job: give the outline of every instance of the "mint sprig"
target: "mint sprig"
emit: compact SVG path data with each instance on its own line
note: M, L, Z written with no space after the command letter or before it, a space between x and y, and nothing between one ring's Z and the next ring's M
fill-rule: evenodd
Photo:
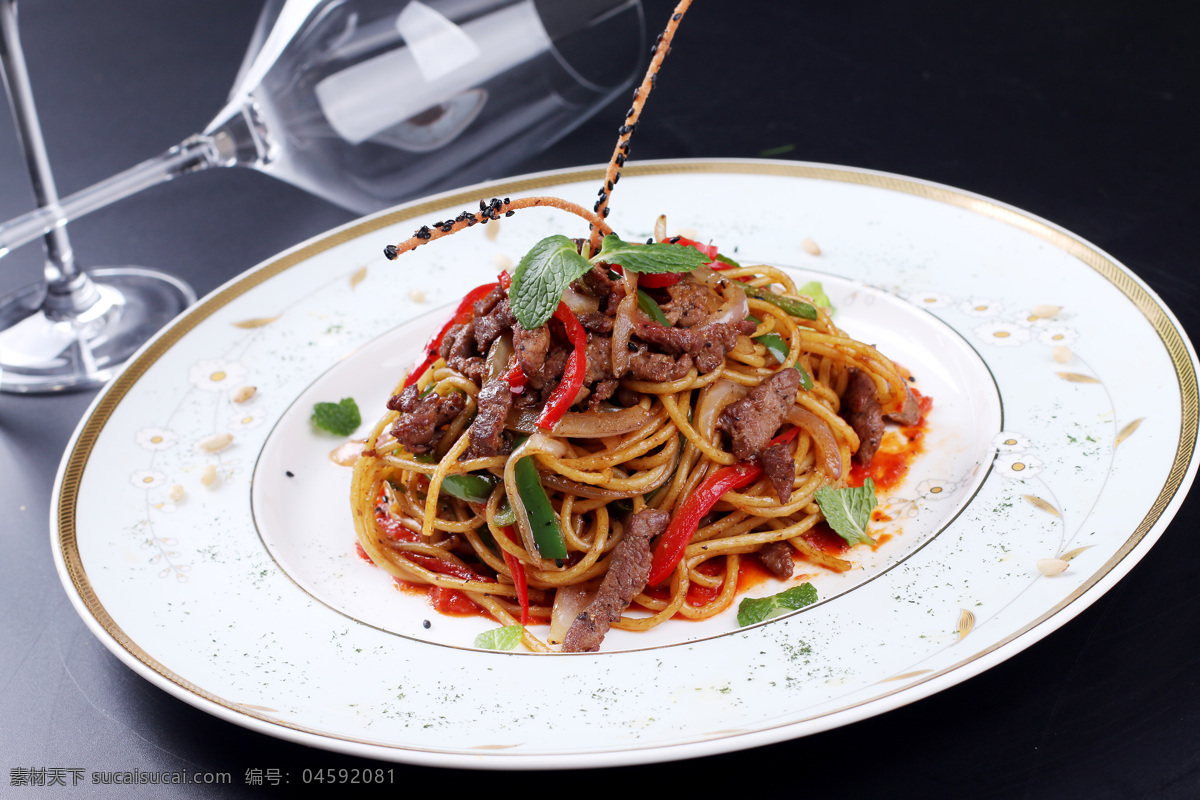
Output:
M861 487L851 487L836 489L826 487L817 491L815 497L820 508L830 526L851 545L855 545L864 543L873 545L877 542L867 534L867 527L872 512L877 504L873 481L868 477Z
M601 251L591 258L592 263L619 264L623 269L642 274L660 274L690 271L713 260L706 255L693 247L663 242L641 244L627 243L615 234L609 234L602 239Z
M362 421L361 414L354 398L343 398L339 403L319 402L315 404L311 419L313 424L319 428L339 436L349 436L358 428Z
M818 599L817 591L811 583L806 582L772 596L761 598L744 598L739 605L737 618L739 626L751 625L782 614L792 610L796 610L815 603Z
M564 235L552 235L541 240L520 260L513 274L509 298L510 307L520 324L528 331L543 325L554 313L566 288L591 268L589 261L579 254L576 244Z
M574 241L562 235L552 235L541 240L522 258L514 271L509 296L510 307L523 328L531 330L544 324L553 314L565 290L571 283L584 275L596 263L614 264L635 273L658 274L690 271L711 260L694 247L665 243L631 244L612 233L603 238L601 250L589 259L580 254Z
M474 647L482 649L508 651L513 650L521 640L524 629L521 625L511 625L488 630L477 635L474 641Z

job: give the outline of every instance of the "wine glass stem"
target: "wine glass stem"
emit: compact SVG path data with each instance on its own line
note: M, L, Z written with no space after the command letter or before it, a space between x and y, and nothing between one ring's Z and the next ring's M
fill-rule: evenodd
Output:
M146 161L115 176L64 198L58 196L42 135L18 33L16 0L0 0L0 62L17 126L17 133L25 155L38 209L0 225L0 257L40 236L44 237L46 256L47 305L63 304L61 309L46 309L68 314L81 312L92 302L88 295L88 277L77 267L65 226L67 222L157 184L187 172L233 162L235 147L225 129L191 137L157 157Z
M17 133L29 171L36 204L40 207L52 205L58 202L57 192L36 110L18 30L16 0L0 0L0 59L17 128ZM77 282L79 274L65 227L60 226L46 233L44 238L47 258L46 277L51 290L61 292Z

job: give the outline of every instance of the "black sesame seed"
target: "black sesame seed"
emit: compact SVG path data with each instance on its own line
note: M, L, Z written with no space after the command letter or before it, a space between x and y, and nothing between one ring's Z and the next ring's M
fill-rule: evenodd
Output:
M607 206L603 209L602 215L603 219L608 217L611 210L611 208Z
M618 167L623 166L626 160L626 157L624 153L617 154L616 163Z
M423 620L422 624L423 628L428 629L432 628L431 627L431 622L427 619Z
M289 470L285 472L286 476L290 478L294 477L294 473Z
M628 125L623 125L618 128L618 134L621 136L628 134L632 131L632 127Z
M389 260L395 260L398 256L397 251L397 247L394 245L389 245L384 248L384 253L385 257Z
M619 172L615 172L612 180L610 183L610 187L618 182L621 176Z
M514 215L516 211L512 210L509 210L505 212L505 217L510 217Z
M564 560L560 558L561 559L555 559L555 563L558 568L562 568L565 564Z
M676 21L676 22L680 21L682 17L682 13L675 13L672 17L672 21Z
M653 237L648 237L645 243L648 245L654 243L654 241Z

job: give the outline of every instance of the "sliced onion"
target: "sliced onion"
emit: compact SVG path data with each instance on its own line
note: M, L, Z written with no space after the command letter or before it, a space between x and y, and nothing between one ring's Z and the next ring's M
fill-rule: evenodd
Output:
M619 409L567 413L552 430L553 436L565 438L598 438L625 434L641 429L653 416L648 403Z
M548 644L561 644L575 619L590 603L596 592L596 588L590 588L585 584L575 584L560 587L556 591L552 609L551 623L547 639Z
M636 290L624 297L619 304L614 322L613 334L611 339L613 373L616 378L620 378L628 371L630 359L629 344L633 329L637 305L637 295Z
M701 391L693 418L694 426L704 440L711 443L716 442L716 426L720 413L731 404L745 397L748 389L727 379L719 379Z
M695 280L708 286L724 299L724 303L705 324L721 323L728 324L746 319L749 315L749 306L746 294L737 281L722 276L710 268L701 266L689 273Z
M506 333L497 338L489 349L486 360L486 369L487 379L490 380L504 373L510 358L514 351L511 335Z
M828 424L811 412L798 405L794 405L785 419L808 433L813 439L817 458L823 469L831 479L836 480L841 477L843 469L840 452L836 439Z
M641 404L629 407L583 412L567 412L549 433L559 439L574 438L601 438L626 434L643 427L653 416L647 399ZM539 431L536 422L541 412L534 407L509 412L505 427L519 432L532 434Z
M654 227L654 240L657 242L663 242L666 238L666 219L665 215L660 215L656 220Z
M599 299L594 297L577 292L569 286L563 293L562 298L563 302L577 315L592 313L599 311Z

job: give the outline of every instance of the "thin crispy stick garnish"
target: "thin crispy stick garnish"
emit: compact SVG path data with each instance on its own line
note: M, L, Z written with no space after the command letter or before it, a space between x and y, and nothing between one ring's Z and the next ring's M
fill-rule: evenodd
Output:
M634 93L633 103L626 116L624 123L618 130L619 137L610 160L594 211L604 219L609 215L608 203L612 192L620 177L619 169L624 165L630 151L630 139L638 124L642 110L650 92L656 86L658 70L669 52L674 35L683 16L691 4L691 0L680 0L665 29L658 37L652 48L652 58L645 77ZM592 252L598 252L605 231L593 224L589 243Z
M553 196L537 196L515 200L494 198L489 202L479 201L480 210L476 212L464 211L452 220L441 221L420 228L408 239L398 244L385 247L384 254L390 260L421 245L438 239L476 224L485 224L490 220L498 220L501 214L507 217L521 209L533 207L551 207L570 212L588 221L592 227L611 233L611 229L599 214L594 213L579 205Z
M613 232L604 219L608 216L608 200L620 176L619 169L624 165L630 148L629 139L636 128L647 97L656 84L658 71L670 48L673 37L680 21L690 5L692 0L681 0L652 49L652 58L645 77L635 92L632 106L627 113L624 124L618 129L619 137L607 169L599 198L591 212L575 203L551 196L539 196L514 200L494 198L489 202L480 201L478 212L464 211L451 220L439 221L430 226L423 226L408 239L398 244L385 246L384 254L390 260L421 245L438 239L468 227L499 219L500 215L510 216L518 210L533 207L552 207L575 214L589 222L591 252L599 251L602 236Z

